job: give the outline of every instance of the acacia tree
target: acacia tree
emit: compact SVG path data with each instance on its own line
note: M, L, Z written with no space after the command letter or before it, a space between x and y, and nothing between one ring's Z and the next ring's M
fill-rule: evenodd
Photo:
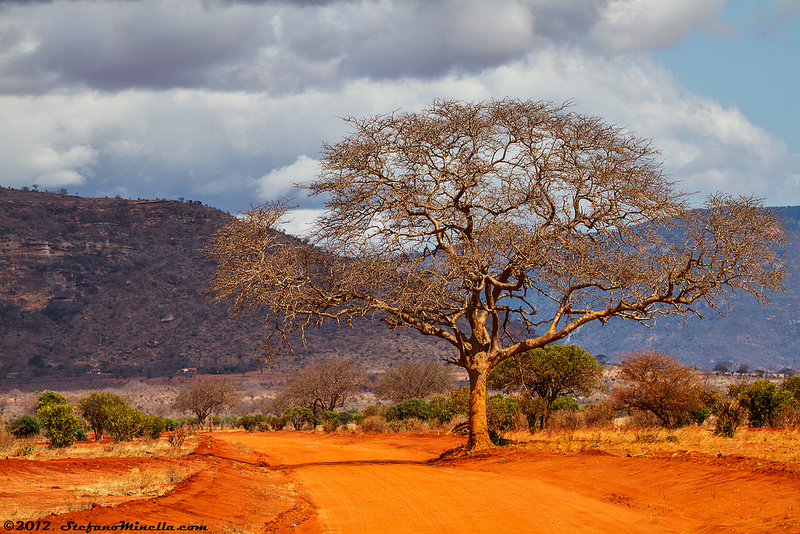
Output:
M451 369L436 362L419 361L403 363L389 369L380 379L373 392L380 399L390 399L399 402L414 398L425 398L433 394L444 393L452 389L454 380Z
M316 415L326 411L332 411L342 406L347 399L364 380L364 369L356 362L349 359L335 357L324 359L297 372L287 383L279 395L279 404L308 407Z
M200 428L204 427L205 420L210 416L209 431L213 430L213 413L219 410L229 408L238 404L241 400L240 395L234 384L227 380L216 378L209 378L191 383L180 390L173 403L173 408L178 411L191 411L196 415Z
M778 289L784 268L778 252L786 236L775 215L763 209L759 199L709 196L703 209L694 209L662 172L657 151L647 142L597 118L570 112L567 105L508 99L473 103L438 100L420 112L346 119L353 131L337 144L323 146L320 176L305 185L311 195L323 197L325 209L305 243L274 231L291 209L285 201L255 207L212 237L206 256L218 263L211 277L212 293L219 299L231 299L234 313L259 309L267 313L264 352L269 357L277 345L328 319L345 324L360 316L378 317L391 328L407 328L448 341L456 349L448 362L466 369L470 380L469 449L490 448L486 414L486 375L493 367L509 357L561 340L585 323L620 317L650 325L659 314L698 314L706 305L724 314L726 291L738 287L766 301L764 290Z
M535 394L542 399L544 407L540 426L543 430L548 423L553 403L557 398L566 395L588 396L594 390L601 386L603 368L591 354L576 345L553 345L519 354L505 360L495 367L488 375L488 383L489 387L518 393L525 397L531 397Z

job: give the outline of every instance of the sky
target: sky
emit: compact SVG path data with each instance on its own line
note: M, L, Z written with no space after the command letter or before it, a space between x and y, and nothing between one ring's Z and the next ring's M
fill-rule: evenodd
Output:
M296 196L302 209L288 229L298 234L320 207L318 199L309 200L292 185L315 178L321 144L336 142L350 131L341 118L420 110L436 98L476 101L509 97L574 103L574 112L599 116L651 141L661 152L665 173L700 202L705 195L716 192L760 196L767 205L800 205L800 0L104 0L0 0L0 186L66 191L86 197L161 198L196 200L234 213L283 196Z

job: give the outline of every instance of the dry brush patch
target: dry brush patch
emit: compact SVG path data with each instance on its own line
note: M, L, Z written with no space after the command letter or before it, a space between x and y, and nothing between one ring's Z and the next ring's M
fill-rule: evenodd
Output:
M711 428L697 427L685 427L673 430L661 428L590 429L578 430L546 430L532 434L525 432L507 432L505 436L526 449L559 453L583 452L589 450L617 450L633 456L643 456L666 452L671 453L689 452L720 456L738 456L762 460L800 464L800 429L743 429L732 438L715 436Z

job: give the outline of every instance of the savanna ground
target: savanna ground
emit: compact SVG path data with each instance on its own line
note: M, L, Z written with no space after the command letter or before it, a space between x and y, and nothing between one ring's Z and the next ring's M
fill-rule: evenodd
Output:
M82 443L60 453L37 447L25 457L0 460L0 518L24 529L99 526L115 526L206 527L206 532L527 532L599 533L652 532L800 532L800 432L796 430L740 430L733 439L716 438L703 428L669 431L655 429L566 431L511 434L518 443L468 457L442 460L439 454L464 443L464 437L432 434L387 434L221 431L189 438L181 450L168 447L164 440L132 444Z

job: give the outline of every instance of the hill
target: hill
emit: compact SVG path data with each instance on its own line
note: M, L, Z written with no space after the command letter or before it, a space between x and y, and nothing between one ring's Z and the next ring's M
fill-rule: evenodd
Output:
M205 373L242 372L257 368L253 350L263 334L258 317L231 318L225 305L211 302L204 294L211 265L198 256L208 236L231 220L231 215L193 201L92 199L49 193L0 188L0 375L9 383L40 377L84 376L97 373L107 376L170 375L189 367ZM279 382L296 370L321 357L335 355L357 357L371 369L381 370L398 361L436 357L449 348L438 341L408 332L389 333L363 320L351 331L337 332L331 325L313 333L305 348L298 342L296 355L282 355L262 365Z
M32 379L97 376L123 377L172 375L190 367L206 373L245 372L260 366L276 385L283 382L288 375L321 357L335 355L358 358L374 373L403 361L441 358L453 349L445 342L409 332L390 332L365 320L339 332L329 324L311 334L305 347L296 342L297 353L280 355L270 362L255 363L253 349L263 335L258 317L231 318L225 305L212 302L204 296L210 265L198 256L208 236L231 220L231 215L194 201L91 199L58 194L0 188L0 378L8 388ZM726 319L709 310L705 319L662 318L652 330L621 320L584 326L567 341L613 359L621 353L642 348L652 348L674 354L685 363L709 369L722 360L766 370L797 366L800 361L800 294L797 287L800 226L800 207L782 208L790 238L786 253L789 265L785 291L764 308L748 295L734 294L729 302L733 312Z

